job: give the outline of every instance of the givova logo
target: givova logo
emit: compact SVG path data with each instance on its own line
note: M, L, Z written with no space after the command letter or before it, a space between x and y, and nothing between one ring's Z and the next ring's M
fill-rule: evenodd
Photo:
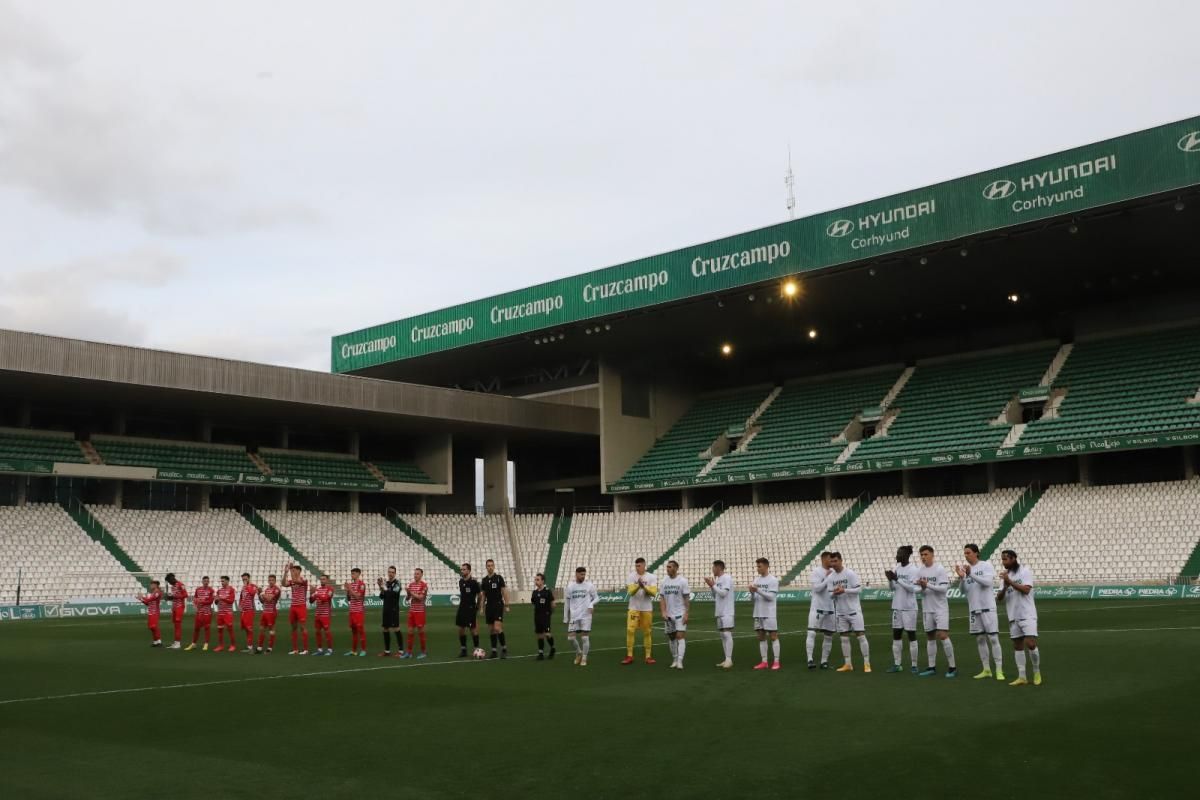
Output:
M1016 190L1016 183L1007 179L1000 179L992 182L983 189L983 195L986 199L993 200L1003 199L1013 194Z
M1178 149L1186 153L1193 153L1200 152L1200 130L1189 133L1180 138L1177 144Z
M846 236L854 230L854 225L853 221L846 219L840 219L834 221L827 227L826 232L827 236L835 238L840 238Z

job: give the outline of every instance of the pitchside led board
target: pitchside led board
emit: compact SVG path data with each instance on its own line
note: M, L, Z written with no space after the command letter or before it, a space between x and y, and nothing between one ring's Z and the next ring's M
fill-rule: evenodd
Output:
M332 371L342 373L725 290L784 276L814 271L1073 212L1083 211L1200 184L1200 121L1199 117L842 209L832 211L334 337L332 344Z

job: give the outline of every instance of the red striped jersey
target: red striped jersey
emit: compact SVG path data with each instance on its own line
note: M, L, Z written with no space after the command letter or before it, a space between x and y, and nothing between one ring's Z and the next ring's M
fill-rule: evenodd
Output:
M428 591L428 584L423 581L413 581L408 584L406 589L410 602L410 610L421 612L425 610L425 601Z
M348 583L348 602L350 611L360 613L364 611L364 601L366 590L365 582L360 581Z
M259 590L253 583L243 585L239 594L239 606L241 611L255 611L254 599Z
M197 613L206 614L211 614L215 593L213 587L198 586L195 591L193 598Z
M277 612L277 606L282 593L280 587L268 585L261 590L260 596L263 606L263 611L273 613Z
M331 614L331 608L332 602L335 592L333 586L318 586L313 593L313 598L316 602L315 611L315 615L320 618L328 618Z
M185 609L188 593L184 584L180 581L176 581L175 585L172 587L170 597L174 608L179 609Z
M219 613L231 613L236 599L236 591L232 586L218 587L216 594Z
M296 581L290 581L288 585L291 587L291 608L301 608L306 607L308 598L308 582L303 579Z
M157 616L160 612L160 606L163 596L161 590L155 590L146 596L140 599L142 603L147 606L147 614Z

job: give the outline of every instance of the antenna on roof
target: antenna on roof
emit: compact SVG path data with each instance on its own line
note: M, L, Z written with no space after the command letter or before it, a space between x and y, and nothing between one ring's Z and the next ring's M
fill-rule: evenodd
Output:
M787 191L787 198L786 203L789 220L794 219L795 204L794 183L794 176L792 168L791 160L790 141L788 147L788 165L784 180Z

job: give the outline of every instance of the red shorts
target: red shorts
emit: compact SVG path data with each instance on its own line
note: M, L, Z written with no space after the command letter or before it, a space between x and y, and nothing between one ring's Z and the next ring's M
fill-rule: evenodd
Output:
M321 629L326 630L330 629L331 617L315 616L315 627Z
M217 615L217 623L219 627L231 627L233 624L233 612L219 612Z
M255 611L242 611L240 616L241 626L244 629L251 629L254 627Z
M174 623L182 623L184 616L185 608L181 606L172 608L172 618Z
M159 614L148 614L147 617L148 628L152 630L159 626L160 618Z
M301 606L292 606L289 610L289 621L291 624L304 623L307 621L307 607Z
M195 616L195 624L202 627L207 627L211 626L212 620L212 616L211 612L206 613L198 611Z
M426 624L426 611L416 611L410 610L407 617L408 627L417 628L423 628Z
M362 628L365 624L365 613L362 611L350 611L348 616L350 628L357 627Z
M274 628L277 618L277 611L263 611L260 620L261 627L266 628Z

